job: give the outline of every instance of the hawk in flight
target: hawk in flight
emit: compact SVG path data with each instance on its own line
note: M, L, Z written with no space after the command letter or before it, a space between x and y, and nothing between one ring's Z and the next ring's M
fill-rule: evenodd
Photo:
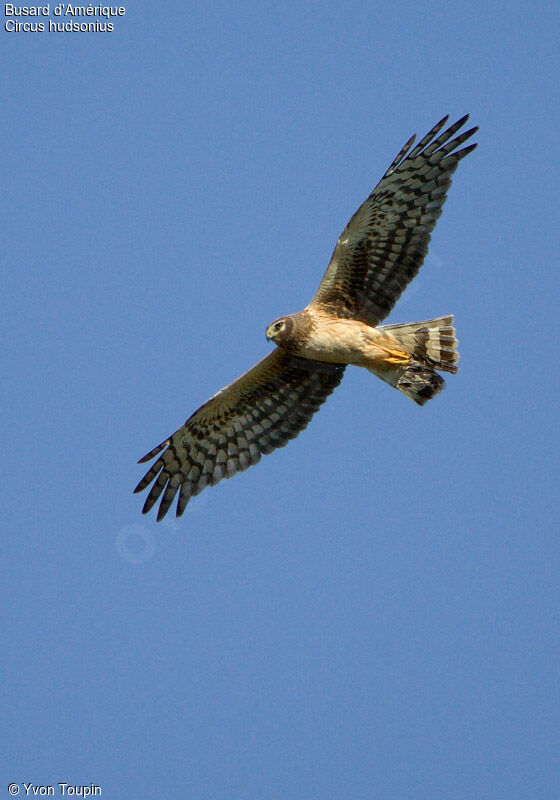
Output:
M153 483L142 510L146 514L161 497L157 519L163 519L178 492L176 514L180 517L192 496L248 467L298 435L341 380L347 364L364 367L421 406L444 388L444 380L436 370L457 373L458 354L452 315L412 324L379 325L422 265L436 221L440 215L458 162L476 147L476 143L460 148L476 131L476 127L455 136L469 115L442 131L448 120L446 116L413 149L414 136L405 144L373 191L352 217L339 238L327 269L312 302L302 311L278 319L267 326L266 337L278 346L254 367L209 399L172 435L144 456L139 463L158 457L134 490L139 493Z

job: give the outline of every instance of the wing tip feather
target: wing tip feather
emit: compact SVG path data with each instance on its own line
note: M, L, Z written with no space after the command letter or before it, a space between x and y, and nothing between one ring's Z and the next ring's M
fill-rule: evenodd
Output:
M171 438L168 438L153 449L137 461L138 465L139 464L145 463L149 461L153 458L160 453L163 448L167 446L171 443Z
M471 152L475 150L478 146L478 142L475 142L460 150L452 154L455 158L459 160L463 158ZM474 131L476 129L473 129L473 133Z
M164 503L162 499L162 502L161 502L157 513L156 522L160 522L163 520L167 513L169 507L164 507Z

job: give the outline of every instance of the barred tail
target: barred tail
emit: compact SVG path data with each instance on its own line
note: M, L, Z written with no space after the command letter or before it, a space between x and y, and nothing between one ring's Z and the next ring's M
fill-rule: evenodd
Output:
M457 348L458 343L453 325L453 315L425 321L413 323L379 326L379 331L389 334L397 340L404 351L410 355L412 359L441 370L457 373L458 369L456 365L459 359Z
M445 381L436 371L431 368L418 363L412 362L393 385L419 405L423 405L430 399L440 392L445 387Z
M427 321L407 324L379 326L379 330L393 337L410 357L409 362L389 375L382 377L421 406L442 390L445 384L443 378L437 374L436 369L457 374L459 356L452 315Z

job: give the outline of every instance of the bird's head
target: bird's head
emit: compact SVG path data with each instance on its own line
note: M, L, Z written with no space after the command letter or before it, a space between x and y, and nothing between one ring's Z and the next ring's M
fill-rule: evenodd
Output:
M266 337L268 341L272 341L276 344L285 346L290 343L292 330L294 326L293 320L288 317L283 317L276 320L269 325L266 331Z

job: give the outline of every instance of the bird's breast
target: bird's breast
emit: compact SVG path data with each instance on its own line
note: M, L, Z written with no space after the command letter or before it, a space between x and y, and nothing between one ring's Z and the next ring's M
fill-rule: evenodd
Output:
M317 320L298 348L298 354L307 358L334 363L361 364L367 352L370 335L362 329L376 330L354 320L346 320L338 318L328 319L322 319Z

